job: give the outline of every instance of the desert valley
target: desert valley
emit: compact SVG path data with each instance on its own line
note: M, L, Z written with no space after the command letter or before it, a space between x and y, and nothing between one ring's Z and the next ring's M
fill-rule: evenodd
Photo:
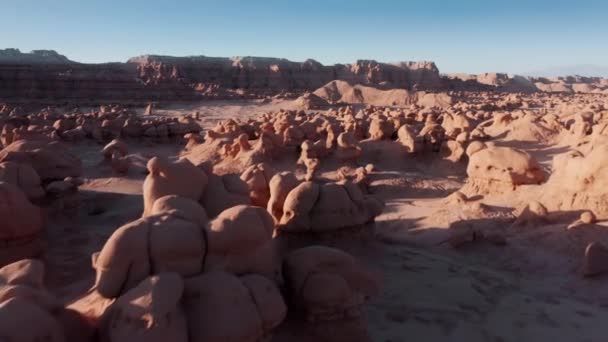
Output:
M112 341L238 342L375 341L605 341L604 321L608 314L608 181L608 78L573 76L546 78L499 74L443 74L433 62L382 63L365 59L348 64L324 65L312 59L300 63L278 58L240 57L235 58L139 56L122 63L89 64L75 62L54 51L0 49L0 341Z

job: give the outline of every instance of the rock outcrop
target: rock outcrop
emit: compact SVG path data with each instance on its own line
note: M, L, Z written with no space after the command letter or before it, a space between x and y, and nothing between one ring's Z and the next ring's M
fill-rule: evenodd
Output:
M25 259L0 268L0 334L3 340L20 342L39 341L61 342L68 341L86 341L93 337L94 331L84 318L77 313L62 306L60 301L44 288L43 280L45 275L45 268L41 261Z
M79 177L82 173L82 163L80 159L69 152L67 148L59 143L36 140L19 140L10 144L0 151L0 162L10 161L25 164L29 164L38 174L43 181L62 179L66 177Z
M0 182L0 217L3 221L0 225L0 267L12 262L25 258L30 258L39 256L43 250L42 237L41 237L43 226L43 215L41 209L30 202L25 193L16 186L10 183Z
M278 58L244 57L224 58L200 56L195 57L143 56L132 58L125 63L85 64L73 62L53 51L34 51L26 55L14 49L0 50L0 98L14 102L43 103L56 103L61 100L82 103L147 103L152 101L189 100L208 98L228 98L269 94L273 95L283 91L312 91L333 80L339 79L364 84L390 84L395 87L425 89L438 89L442 83L436 66L430 62L407 62L396 64L388 64L371 61L358 61L353 64L325 66L313 60L294 62ZM245 89L251 94L235 92L234 89Z
M383 211L384 204L374 197L364 195L359 187L355 183L336 184L338 183L318 184L311 182L304 182L291 190L286 197L283 208L283 214L279 222L278 229L283 232L293 232L297 233L310 232L327 232L344 228L360 226L372 221Z

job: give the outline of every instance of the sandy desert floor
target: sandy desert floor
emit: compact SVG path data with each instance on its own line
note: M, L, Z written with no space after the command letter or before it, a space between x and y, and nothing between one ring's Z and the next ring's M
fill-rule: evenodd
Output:
M401 162L382 162L395 155L364 154L358 164L379 163L378 170L371 175L370 193L386 203L383 213L361 231L341 233L338 237L323 238L322 243L338 247L355 255L381 276L381 293L365 306L365 317L373 341L600 341L605 339L604 319L608 316L608 289L603 278L582 278L580 272L586 236L576 236L564 229L576 217L577 212L541 227L512 230L508 228L516 216L515 212L537 189L524 189L511 194L483 197L483 205L492 214L471 216L468 205L446 205L446 197L464 186L467 179L466 162L446 164L436 158L418 157L407 160L405 169ZM95 275L89 256L99 250L117 227L140 217L143 208L142 189L148 159L154 156L177 158L184 145L180 142L160 143L129 140L129 153L133 162L127 176L116 176L108 165L102 163L99 144L90 140L71 146L71 150L83 161L85 183L79 188L78 205L69 212L50 208L46 240L47 285L52 292L69 306L91 311L101 300L90 297ZM296 108L292 101L268 101L252 100L175 104L155 110L155 116L177 116L199 112L203 129L210 129L222 120L251 118L263 113ZM450 229L455 223L471 226L490 226L508 231L508 244L499 246L484 242L474 243L456 249L447 246ZM550 168L552 157L567 150L568 146L557 143L528 142L499 138L493 140L496 145L520 149L535 157L543 167ZM296 340L289 333L278 331L274 340ZM335 170L322 167L321 175L330 177ZM605 229L600 222L593 229Z

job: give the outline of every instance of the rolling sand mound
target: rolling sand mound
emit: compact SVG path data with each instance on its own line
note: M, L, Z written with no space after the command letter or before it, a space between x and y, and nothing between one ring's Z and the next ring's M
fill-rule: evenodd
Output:
M450 96L442 93L438 94L421 92L411 92L405 89L382 89L358 84L352 85L345 81L338 80L330 82L324 86L316 90L313 94L331 103L358 104L365 104L377 106L394 106L401 107L415 104L427 107L445 107L452 103Z

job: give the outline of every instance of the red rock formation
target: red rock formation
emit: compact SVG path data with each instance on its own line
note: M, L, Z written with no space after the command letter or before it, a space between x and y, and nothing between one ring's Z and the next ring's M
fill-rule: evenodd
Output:
M368 60L359 60L352 64L340 64L325 66L311 59L301 62L293 62L285 59L257 57L239 57L229 58L198 56L190 57L179 57L148 55L133 58L124 63L84 64L73 62L53 51L35 51L31 53L22 53L14 49L0 50L0 101L26 103L47 103L68 102L91 103L117 102L138 104L161 100L166 101L208 98L235 98L268 96L288 92L312 91L334 80L386 89L427 90L495 90L509 92L532 92L536 91L563 92L608 92L608 85L605 79L574 77L551 79L522 77L496 73L479 75L451 75L443 77L433 62L403 62L391 64Z
M145 56L132 58L126 63L84 64L73 62L53 51L34 52L26 54L13 49L0 50L0 99L7 102L50 103L62 102L97 103L111 102L140 103L162 100L184 100L200 98L245 97L277 94L282 91L307 91L314 90L335 79L342 79L352 82L374 85L384 85L412 89L435 89L441 87L441 79L437 68L432 62L389 64L379 63L375 61L358 61L354 64L325 66L313 60L294 62L285 59L253 57L220 58L200 56L193 57ZM238 93L233 89L247 89Z

